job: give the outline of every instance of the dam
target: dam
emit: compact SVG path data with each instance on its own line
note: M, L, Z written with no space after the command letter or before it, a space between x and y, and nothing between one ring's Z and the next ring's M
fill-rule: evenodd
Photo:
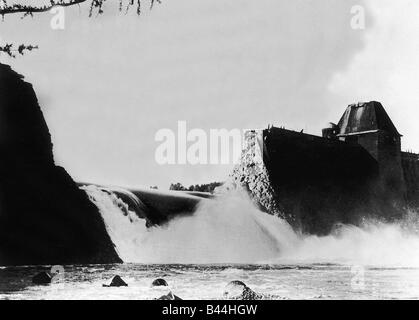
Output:
M245 132L245 146L239 163L233 170L225 186L245 189L259 210L241 198L223 202L223 196L186 192L167 192L148 189L128 189L75 182L65 169L55 163L51 135L32 85L7 65L0 64L0 94L2 101L0 108L0 150L2 154L0 161L0 265L92 264L119 263L125 261L138 261L138 257L144 257L144 246L138 247L137 235L152 236L150 243L161 243L165 238L165 249L172 239L166 240L173 233L186 242L171 249L188 247L192 241L185 236L187 230L206 235L199 231L203 224L213 231L214 251L209 256L227 261L236 248L225 257L218 253L224 242L214 242L221 235L228 237L232 232L236 235L242 233L244 221L248 231L241 237L239 246L246 242L246 249L256 244L248 234L253 234L270 250L278 251L276 237L288 234L288 227L283 224L284 219L295 230L305 234L326 235L338 224L361 224L364 218L375 217L388 221L396 221L406 214L406 208L419 208L419 155L401 151L401 135L380 103L372 102L349 105L338 124L331 124L318 136L272 127L262 130L249 130ZM201 236L201 247L208 247L208 238ZM166 234L164 224L176 229ZM137 258L132 259L132 252L138 252ZM261 252L260 247L255 247L253 252Z
M305 233L326 234L338 223L359 223L364 217L372 216L388 220L394 220L400 218L407 207L417 207L419 195L419 155L401 151L401 135L388 115L381 103L374 101L349 105L337 124L332 123L322 131L322 137L275 127L259 130L248 130L245 137L247 143L240 162L231 175L234 184L245 188L250 194L257 205L264 211L284 218L296 228Z
M250 196L257 208L264 212L286 220L296 231L304 234L327 235L341 224L361 225L365 219L372 218L388 222L398 221L404 217L407 210L418 208L419 190L419 154L401 151L401 135L380 102L373 101L349 105L337 124L331 123L322 130L322 135L318 136L271 126L266 129L245 131L245 142L241 157L220 193L229 189L244 189ZM113 194L127 204L130 211L135 212L138 217L145 220L148 227L163 225L178 217L195 215L201 202L217 198L221 194L209 195L189 194L181 191L169 192L134 189L126 190L119 188L97 186L103 191Z
M409 208L414 209L418 208L419 191L419 155L401 151L401 135L388 115L381 103L374 101L349 105L337 124L331 123L322 130L322 135L318 136L271 126L266 129L245 131L245 143L239 163L235 166L227 182L216 195L190 194L181 191L167 192L152 190L96 186L104 192L115 196L127 205L127 209L146 221L147 227L164 225L178 217L195 215L202 202L214 200L227 189L244 189L259 210L286 220L295 230L304 234L327 235L340 224L360 225L365 219L374 218L387 222L393 222L401 219ZM92 185L79 183L79 186Z

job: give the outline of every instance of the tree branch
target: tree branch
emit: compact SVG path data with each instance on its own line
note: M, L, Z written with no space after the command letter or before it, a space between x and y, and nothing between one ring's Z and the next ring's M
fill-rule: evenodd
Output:
M23 5L17 4L9 5L5 4L1 7L0 11L0 15L14 14L19 13L38 13L47 12L53 8L54 6L58 6L67 7L75 5L80 4L87 1L88 0L72 0L68 1L60 0L58 1L51 1L49 5L47 5L39 7L28 5Z
M9 5L7 0L0 0L0 16L4 17L5 15L22 13L24 18L29 15L32 16L36 13L40 13L49 12L54 6L68 7L85 3L90 1L89 16L90 18L95 10L98 16L103 13L103 6L106 0L50 0L49 4L41 6L29 5L15 4ZM0 45L0 54L4 53L13 58L15 58L17 53L23 55L25 51L31 51L38 48L38 46L20 44L18 49L14 49L13 44L6 44L4 45ZM140 6L144 0L119 0L119 11L122 11L125 1L127 2L126 9L126 14L131 6L136 6L136 13L140 16L142 7ZM148 0L150 3L150 11L156 2L161 4L161 0Z
M0 15L4 17L5 15L12 14L22 13L26 15L31 15L35 13L41 13L50 11L54 6L68 7L81 4L86 2L91 1L90 6L90 10L89 14L91 17L93 9L97 9L99 14L103 14L103 5L106 0L50 0L50 4L42 6L27 5L17 4L8 5L6 1L2 0L2 4L0 6ZM141 14L141 2L144 0L137 0L137 3L133 0L128 0L127 9L132 6L137 6L137 14ZM150 9L152 9L155 3L161 3L161 0L150 0ZM122 11L123 1L124 0L120 0L119 10Z
M25 45L21 44L17 49L14 49L14 45L12 44L5 44L4 46L0 46L0 53L2 53L2 52L6 54L12 58L14 58L16 57L16 53L19 53L20 55L24 55L24 52L27 51L31 51L35 49L38 49L38 46L29 45Z

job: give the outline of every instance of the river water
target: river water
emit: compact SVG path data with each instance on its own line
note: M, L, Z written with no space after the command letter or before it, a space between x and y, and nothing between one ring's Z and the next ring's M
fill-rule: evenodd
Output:
M118 265L107 265L61 266L55 268L62 271L49 286L36 286L32 284L31 278L40 271L49 270L52 266L20 267L0 268L0 299L154 299L171 292L184 299L222 299L225 285L234 280L240 280L247 284L251 289L269 299L419 299L419 249L418 214L410 211L402 222L389 224L377 221L366 221L362 226L340 225L329 235L321 237L296 233L285 221L257 210L245 195L237 193L220 196L215 200L203 201L193 216L176 219L163 227L148 229L135 213L127 211L122 202L116 197L103 192L95 187L87 187L86 191L92 200L99 208L109 233L124 264ZM121 288L104 288L101 284L109 284L114 275L120 275L130 286ZM157 278L165 278L171 288L151 288L151 282Z
M66 266L64 276L50 285L36 286L31 283L31 277L41 270L46 270L42 267L13 267L0 270L0 299L129 299L153 300L171 291L183 299L222 299L225 286L228 282L238 279L243 281L256 292L266 295L267 299L419 299L419 268L373 267L362 269L357 267L340 265L187 265L156 265L125 264L121 265L81 266ZM121 276L130 286L119 288L104 288L101 284L109 284L112 277L117 274ZM164 277L171 288L152 288L151 284L154 279Z

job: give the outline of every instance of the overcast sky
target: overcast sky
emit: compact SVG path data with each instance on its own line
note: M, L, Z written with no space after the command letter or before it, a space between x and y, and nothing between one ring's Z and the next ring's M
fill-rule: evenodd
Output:
M56 161L65 167L75 179L100 183L137 186L157 185L165 189L173 182L181 182L187 185L225 179L233 165L157 165L154 155L158 142L153 138L160 128L176 129L178 120L185 120L189 129L198 128L261 128L271 124L317 134L328 121L337 122L347 105L353 102L375 100L381 101L404 137L404 148L419 151L419 96L417 88L419 81L419 1L363 0L282 1L276 0L167 0L141 16L125 15L108 6L103 16L89 19L87 6L66 8L65 30L52 30L49 23L53 15L48 13L25 19L8 15L0 25L0 37L2 42L39 44L39 50L13 60L0 56L0 61L9 63L33 83L52 134ZM350 23L352 5L364 5L366 14L366 30L353 30Z

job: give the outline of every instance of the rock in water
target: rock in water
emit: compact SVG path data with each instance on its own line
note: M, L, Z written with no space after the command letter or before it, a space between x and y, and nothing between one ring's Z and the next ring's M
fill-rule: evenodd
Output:
M181 298L175 295L171 292L167 293L169 294L163 296L158 299L159 300L182 300Z
M167 284L166 280L162 279L157 279L153 281L151 286L154 287L164 286L166 287L168 286L168 282Z
M44 284L50 284L52 281L52 277L49 273L45 272L42 272L36 275L32 278L32 282L35 284L41 285Z
M117 263L121 261L107 232L103 219L95 205L90 202L86 194L77 187L75 183L65 170L54 163L51 136L31 84L24 81L22 76L13 71L9 66L0 63L0 232L0 265L60 264Z
M259 300L263 298L263 296L258 294L249 288L246 284L241 281L234 280L236 281L231 281L226 287L224 291L223 295L225 299L238 300Z
M126 287L129 285L118 275L114 277L111 282L110 285L103 285L103 287Z

